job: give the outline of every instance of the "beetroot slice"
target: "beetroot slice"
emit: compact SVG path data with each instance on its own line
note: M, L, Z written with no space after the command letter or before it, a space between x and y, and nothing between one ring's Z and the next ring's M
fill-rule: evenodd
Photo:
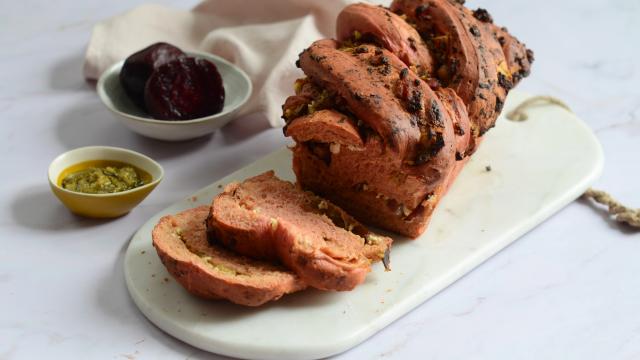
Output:
M208 60L186 57L171 61L161 66L154 71L145 86L145 105L151 116L157 119L168 120L188 120L219 113L223 109L225 93L221 77L215 65Z
M160 42L151 45L129 56L125 61L119 75L121 84L129 97L139 106L145 108L144 99L144 93L145 85L154 70L163 65L171 61L179 58L186 57L186 54L176 47L170 44Z

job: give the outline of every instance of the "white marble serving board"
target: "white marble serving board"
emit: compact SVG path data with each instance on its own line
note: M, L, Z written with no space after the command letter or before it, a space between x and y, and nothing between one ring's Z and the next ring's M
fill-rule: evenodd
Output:
M381 265L377 264L365 283L350 292L334 293L310 290L287 296L278 301L259 308L248 308L221 301L203 301L188 294L165 270L151 244L151 229L161 216L210 202L224 184L249 177L271 169L284 179L293 180L290 151L282 149L214 183L152 217L133 237L126 253L124 262L126 283L133 300L149 320L168 333L196 347L223 355L254 359L317 359L342 352L360 343L448 286L576 198L599 176L603 165L603 153L595 137L580 119L559 107L541 106L529 110L530 119L525 122L514 122L501 118L461 174L449 193L439 206L427 231L418 239L412 240L396 237L392 252L392 272L384 272ZM503 114L526 98L526 94L511 92Z

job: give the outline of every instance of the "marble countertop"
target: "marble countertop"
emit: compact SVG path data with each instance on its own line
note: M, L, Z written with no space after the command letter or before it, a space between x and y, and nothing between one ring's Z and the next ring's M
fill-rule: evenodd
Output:
M185 143L162 143L135 135L118 123L100 102L92 87L83 81L81 74L83 51L94 22L125 10L143 0L52 2L7 2L0 17L0 140L4 174L0 189L0 336L0 359L66 358L109 359L218 359L216 355L208 354L172 338L148 322L131 301L123 281L122 255L133 232L153 214L200 188L284 145L281 129L270 129L258 115L235 121L211 137ZM579 199L453 285L357 347L336 357L340 359L544 359L640 359L640 233L614 223L603 211ZM559 96L593 129L604 148L606 159L604 173L596 185L632 206L640 207L640 48L640 1L572 0L567 1L477 0L468 5L488 7L498 23L504 23L536 52L535 72L518 87L526 92ZM148 154L164 166L167 175L160 187L129 215L108 222L74 217L51 195L44 172L52 158L67 150L85 145L121 146ZM195 3L163 0L165 4L187 9Z

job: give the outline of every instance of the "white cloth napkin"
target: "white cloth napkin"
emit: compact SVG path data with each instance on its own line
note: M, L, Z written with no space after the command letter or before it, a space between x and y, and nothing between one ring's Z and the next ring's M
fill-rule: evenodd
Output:
M206 0L190 11L174 9L154 4L145 4L101 22L95 25L86 53L84 74L87 79L97 79L110 65L155 42L164 41L177 46L184 50L195 50L211 52L226 59L242 68L253 81L254 91L242 114L263 112L273 127L282 126L281 107L286 97L292 94L293 82L303 74L294 65L299 53L313 41L322 38L333 37L335 33L335 19L342 8L355 0Z

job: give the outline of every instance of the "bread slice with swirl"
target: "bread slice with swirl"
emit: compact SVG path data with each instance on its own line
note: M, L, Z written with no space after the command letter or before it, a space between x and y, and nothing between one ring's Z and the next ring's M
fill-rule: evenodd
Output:
M296 188L294 184L279 179L270 171L237 183L230 183L213 201L207 225L211 235L212 246L221 245L235 252L252 258L281 263L298 275L306 284L319 289L343 291L352 289L364 281L371 268L371 263L384 260L387 265L392 239L371 232L348 214L330 202L311 193Z
M236 254L220 246L209 244L205 223L209 213L209 206L200 206L177 214L164 216L153 229L152 234L153 244L162 262L173 277L190 293L206 299L225 299L237 304L248 306L258 306L278 299L284 295L305 289L308 285L293 272L282 266L272 262L256 260Z

